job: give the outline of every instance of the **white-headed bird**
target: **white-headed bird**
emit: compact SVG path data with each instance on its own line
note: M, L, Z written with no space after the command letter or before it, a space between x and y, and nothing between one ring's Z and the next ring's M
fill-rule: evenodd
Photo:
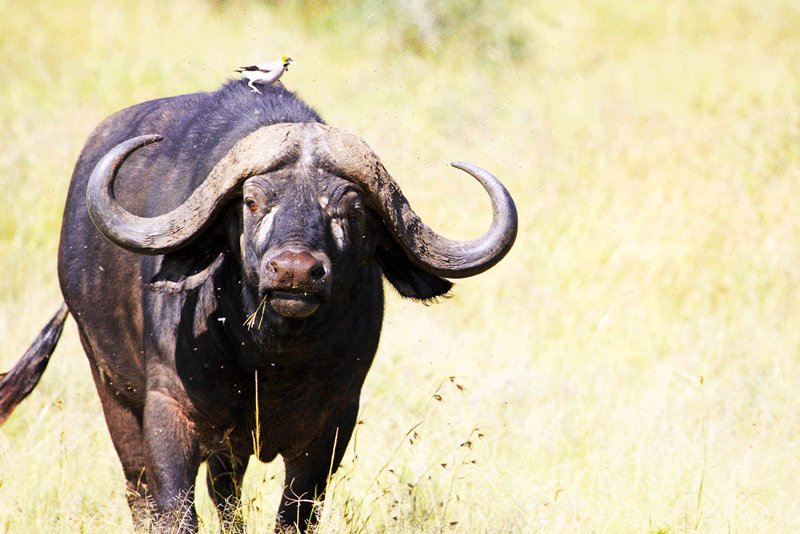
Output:
M294 61L289 56L284 56L279 60L268 63L262 63L237 69L235 70L243 75L243 77L249 80L248 85L254 93L261 93L254 84L270 84L276 82Z

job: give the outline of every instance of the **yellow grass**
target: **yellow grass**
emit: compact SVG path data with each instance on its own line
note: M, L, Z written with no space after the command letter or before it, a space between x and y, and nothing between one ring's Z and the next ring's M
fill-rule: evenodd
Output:
M320 532L792 532L800 529L800 213L800 11L795 2L745 0L652 2L620 1L469 2L360 0L347 7L312 0L253 4L241 1L31 2L0 0L0 122L3 139L0 148L0 368L9 369L60 303L54 262L62 207L73 163L90 129L113 111L147 99L218 87L241 64L290 55L297 61L284 80L333 124L363 136L381 156L420 214L436 229L453 237L472 238L488 225L489 207L477 184L445 163L460 158L487 167L505 181L519 205L520 229L517 245L503 262L482 276L457 282L453 299L427 308L390 295L381 347L365 387L357 437L331 487ZM0 430L0 532L107 532L131 529L120 471L72 320L39 387ZM254 533L271 526L283 478L279 463L252 466L245 481L245 514ZM213 531L218 523L203 490L198 501L203 531Z

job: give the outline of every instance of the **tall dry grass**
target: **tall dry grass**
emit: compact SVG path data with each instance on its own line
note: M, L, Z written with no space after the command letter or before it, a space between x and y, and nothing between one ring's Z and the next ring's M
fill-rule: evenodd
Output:
M218 2L26 2L0 0L0 122L3 134L0 152L0 369L10 367L61 300L54 273L57 238L69 174L86 135L105 115L142 100L217 87L238 64L290 54L299 63L284 80L332 123L362 136L376 149L422 216L436 229L453 237L473 238L488 224L489 210L478 186L444 164L452 159L468 159L501 176L518 202L521 226L517 245L503 262L482 276L458 282L451 300L426 308L390 296L380 351L365 387L357 437L333 481L321 531L560 532L791 532L800 529L800 291L800 230L795 202L800 195L800 13L795 2L741 0L702 2L528 2L440 1L331 3L299 0L276 3ZM122 477L74 330L70 325L39 388L0 431L0 530L14 532L130 531ZM245 511L253 533L271 526L280 491L281 467L253 465L245 481ZM199 495L202 529L217 527L208 497Z

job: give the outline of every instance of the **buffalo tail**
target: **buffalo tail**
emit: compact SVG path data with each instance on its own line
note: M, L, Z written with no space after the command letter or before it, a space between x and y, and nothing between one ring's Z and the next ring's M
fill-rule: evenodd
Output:
M38 383L45 369L62 333L64 323L69 312L67 305L64 303L39 334L24 355L10 371L4 374L0 374L0 425L2 425L17 405L27 397Z

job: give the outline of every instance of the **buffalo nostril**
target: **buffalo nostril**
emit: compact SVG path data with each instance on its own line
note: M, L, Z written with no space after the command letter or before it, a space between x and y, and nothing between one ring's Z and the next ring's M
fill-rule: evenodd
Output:
M277 273L279 267L276 261L273 260L268 262L268 267L273 273Z
M324 277L326 273L323 264L318 264L312 268L309 273L309 276L315 281L319 280Z

